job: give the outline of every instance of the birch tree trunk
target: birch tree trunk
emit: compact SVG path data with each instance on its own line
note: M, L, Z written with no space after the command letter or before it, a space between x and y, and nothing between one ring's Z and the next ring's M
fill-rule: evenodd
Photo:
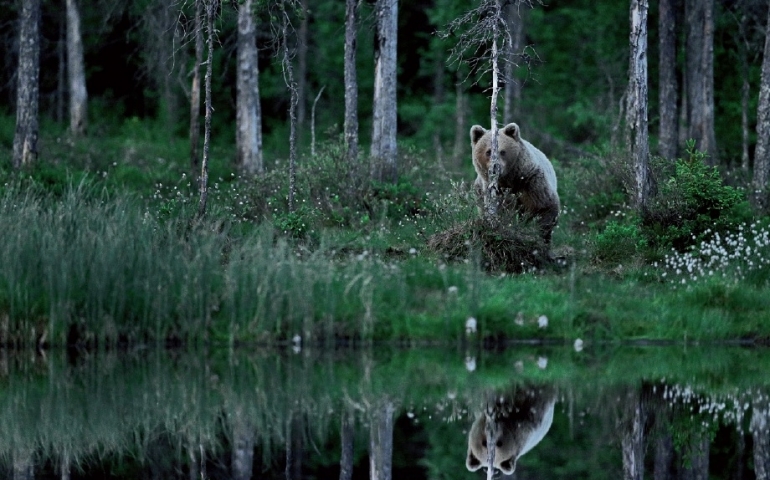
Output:
M13 146L13 154L12 161L15 168L33 163L37 158L37 143L39 130L38 117L39 87L39 66L40 44L39 34L40 16L40 0L27 0L22 3L20 22L19 51L17 77L17 100L16 125Z
M358 112L357 108L358 100L357 69L356 70L358 0L346 0L345 34L344 61L345 105L344 130L348 165L358 167Z
M69 86L70 114L70 131L72 135L78 136L84 134L87 126L87 94L82 39L80 29L80 17L76 0L66 0L67 30L66 34L67 42L67 63Z
M676 72L676 14L674 8L674 0L660 0L659 5L659 114L660 120L659 129L658 154L667 159L675 159L677 154L678 130L678 121L677 112L678 98Z
M393 402L389 400L386 400L380 405L373 407L372 417L370 421L370 480L391 480L393 445L393 431L394 421L393 417L395 410Z
M256 27L252 13L253 5L253 0L246 0L238 8L238 41L237 92L237 115L236 113L238 161L243 172L247 175L261 175L264 171L262 151L261 112L258 79L258 53L256 45Z
M211 94L211 85L213 69L213 45L215 33L214 30L214 18L217 7L217 0L205 0L206 5L206 33L207 55L205 80L205 106L203 154L201 165L201 174L199 184L199 191L200 195L198 213L198 218L202 218L206 212L208 188L208 166L211 126L211 120L213 113Z
M648 121L647 114L648 102L647 69L647 22L648 0L630 0L630 42L629 83L627 95L626 122L626 137L628 153L632 163L635 181L632 203L638 212L643 212L647 205L650 193Z
M203 61L204 40L203 39L203 0L195 0L194 38L195 52L194 68L192 74L190 102L190 128L189 132L190 144L190 161L192 186L194 188L198 187L199 173L200 163L198 149L200 141L200 67Z
M521 98L522 84L514 78L514 68L517 64L516 59L523 52L525 45L525 39L526 17L529 10L529 5L522 3L512 3L506 7L505 15L507 24L511 38L511 43L505 64L504 75L505 86L504 95L503 124L507 124L516 121L518 114Z
M717 164L717 153L714 120L714 70L713 66L714 58L713 52L714 30L714 0L686 0L686 23L687 27L686 50L686 65L688 136L696 141L696 148L708 154L707 162L711 165Z
M761 211L768 209L767 192L767 187L770 170L770 11L768 11L768 18L763 58L757 117L757 143L755 149L754 168L752 185L753 191L753 201L755 208Z
M290 147L289 170L289 189L288 208L289 212L295 212L296 175L297 114L298 94L297 84L294 77L290 51L288 41L289 41L290 21L288 13L286 9L286 2L292 0L281 0L280 5L280 11L282 18L281 40L282 54L282 65L285 82L290 92L290 105L289 109L290 129Z
M492 30L491 64L492 82L492 90L490 108L490 121L492 134L491 157L488 176L489 176L489 181L487 189L485 193L485 213L489 218L496 219L498 214L499 198L499 193L498 182L501 171L501 166L499 157L497 120L498 110L497 104L500 90L499 79L499 57L500 53L498 44L499 38L500 23L505 24L499 0L494 0L493 5L494 10L492 15L493 17L491 22Z
M371 149L372 165L372 176L375 180L393 183L397 182L397 146L396 142L397 126L397 97L396 93L397 57L397 30L398 0L376 0L375 60L374 98L373 103L373 128Z

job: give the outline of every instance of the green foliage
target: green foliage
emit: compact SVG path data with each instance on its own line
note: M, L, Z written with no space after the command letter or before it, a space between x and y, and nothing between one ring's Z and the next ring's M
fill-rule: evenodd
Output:
M635 223L624 224L611 220L606 225L603 231L602 231L595 236L595 246L594 257L600 261L610 264L615 264L630 261L640 251L646 248L647 244L647 240L643 237L639 226Z
M708 167L704 161L706 155L694 149L694 142L690 141L687 147L687 158L675 161L674 172L670 174L666 164L657 176L663 180L658 183L658 194L654 197L648 211L643 213L642 230L652 246L663 248L673 247L681 250L702 240L706 231L725 232L750 218L750 211L742 190L724 184L716 167Z

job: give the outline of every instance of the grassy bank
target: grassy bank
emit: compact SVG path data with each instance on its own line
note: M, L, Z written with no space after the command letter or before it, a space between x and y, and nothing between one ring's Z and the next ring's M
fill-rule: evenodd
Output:
M315 157L302 157L297 176L300 207L287 213L282 161L273 159L265 177L243 178L230 168L225 154L214 155L209 212L202 222L191 222L197 198L186 175L185 145L134 132L137 141L87 138L79 142L43 137L55 154L29 169L14 173L6 163L0 170L0 229L3 233L0 269L0 343L12 345L79 345L283 343L420 342L494 342L510 339L540 339L571 342L578 338L588 341L653 340L689 341L740 340L765 342L770 336L770 300L765 293L770 277L770 232L764 219L750 216L740 189L725 186L693 150L686 159L656 169L660 191L646 218L639 218L625 204L622 162L612 154L557 163L563 209L554 237L555 263L533 254L532 226L516 218L503 234L478 228L475 202L469 192L470 165L443 164L438 169L431 154L407 150L401 156L399 184L385 186L369 180L367 164L347 165L340 142L325 142ZM428 248L432 238L450 230L450 250ZM490 264L489 248L503 249L501 258L521 264Z

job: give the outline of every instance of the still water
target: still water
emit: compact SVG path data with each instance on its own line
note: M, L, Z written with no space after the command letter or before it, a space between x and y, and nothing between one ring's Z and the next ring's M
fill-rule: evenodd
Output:
M251 479L486 479L492 441L496 478L535 479L766 479L770 468L769 408L770 351L720 347L587 347L583 349L515 346L496 351L421 349L367 349L329 352L273 350L256 347L235 350L100 352L49 351L44 353L0 351L0 478L31 479Z

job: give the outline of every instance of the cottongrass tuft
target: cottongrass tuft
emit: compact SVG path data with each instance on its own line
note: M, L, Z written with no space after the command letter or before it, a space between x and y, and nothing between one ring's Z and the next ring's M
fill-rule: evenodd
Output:
M770 227L755 222L750 224L741 224L735 232L723 235L718 232L706 232L709 236L698 245L683 253L674 250L663 258L662 264L657 262L652 265L662 269L662 279L675 285L685 286L709 278L719 278L736 283L746 279L747 275L770 267Z

